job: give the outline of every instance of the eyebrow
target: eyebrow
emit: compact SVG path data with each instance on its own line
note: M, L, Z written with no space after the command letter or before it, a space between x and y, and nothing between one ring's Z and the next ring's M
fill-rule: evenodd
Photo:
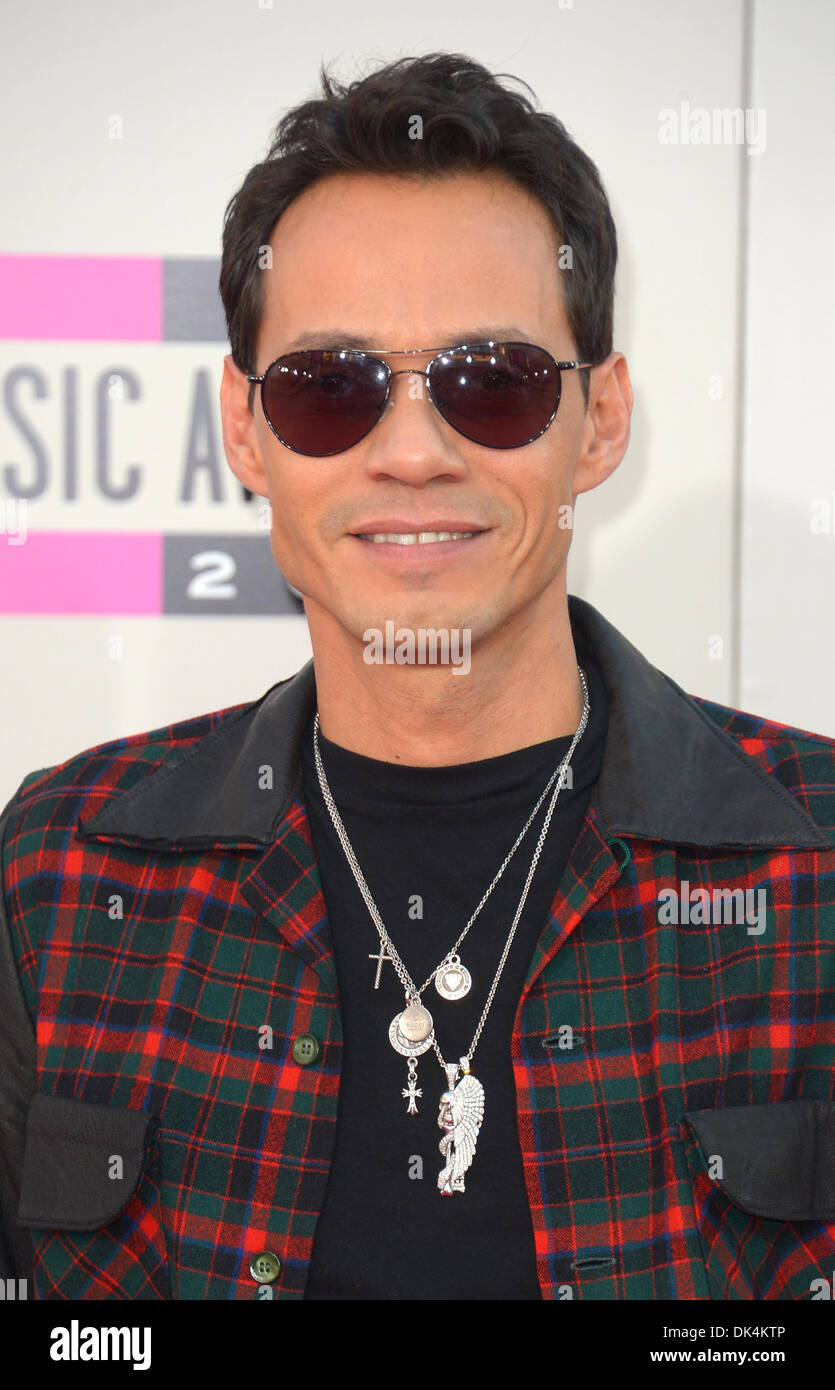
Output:
M330 349L345 348L367 351L379 346L374 339L347 332L328 330L307 332L298 336L283 352L287 353L310 348ZM483 325L447 335L437 346L444 347L493 341L532 341L527 331L516 325ZM406 344L407 348L421 346L418 344Z

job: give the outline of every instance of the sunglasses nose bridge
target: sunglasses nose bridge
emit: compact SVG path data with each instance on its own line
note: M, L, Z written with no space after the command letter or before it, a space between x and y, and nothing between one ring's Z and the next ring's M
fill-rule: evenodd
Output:
M391 378L402 375L418 375L428 379L428 369L422 370L415 367L411 367L394 370L390 369L390 374Z
M422 370L415 367L394 370L390 368L386 387L387 395L386 408L392 408L395 402L393 389L394 379L400 376L416 377L424 377L426 394L431 398L431 392L429 388L429 381L428 370Z

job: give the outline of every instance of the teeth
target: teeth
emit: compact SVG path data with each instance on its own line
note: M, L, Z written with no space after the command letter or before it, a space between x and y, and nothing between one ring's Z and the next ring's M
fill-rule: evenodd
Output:
M474 532L464 532L460 533L448 532L423 532L419 533L384 533L366 534L361 537L377 543L395 543L405 545L423 544L454 539L466 539L478 533Z

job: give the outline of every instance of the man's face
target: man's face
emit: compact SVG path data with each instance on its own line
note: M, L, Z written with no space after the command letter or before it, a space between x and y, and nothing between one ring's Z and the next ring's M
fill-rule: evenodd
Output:
M585 420L580 379L576 371L563 373L562 396L555 421L535 442L516 449L494 449L473 443L455 431L432 406L422 377L395 376L388 410L365 438L341 455L303 457L282 445L267 426L256 387L253 448L260 460L273 513L272 550L283 576L303 594L312 640L357 639L391 619L397 626L470 629L472 645L510 624L528 621L564 589L563 570L571 536L564 504L574 503L574 468L581 448ZM297 197L279 221L272 237L273 269L264 272L264 313L257 346L257 371L261 373L303 333L350 333L379 348L445 347L473 340L473 329L490 328L493 339L525 341L546 347L558 361L578 356L563 306L556 234L538 202L501 175L461 175L418 181L371 174L330 175ZM402 522L415 531L485 528L469 541L390 546L359 538L358 532L402 530ZM427 367L427 356L385 356L393 370Z

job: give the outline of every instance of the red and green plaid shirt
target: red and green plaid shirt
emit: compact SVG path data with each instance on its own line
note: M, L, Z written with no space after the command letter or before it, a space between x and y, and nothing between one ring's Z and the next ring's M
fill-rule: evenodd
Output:
M2 882L8 928L0 931L0 1159L6 1171L0 1251L4 1274L31 1277L37 1298L302 1299L335 1139L343 1039L332 943L301 787L299 743L316 698L313 662L257 700L107 743L26 777L2 813ZM543 1299L814 1299L835 1266L835 741L690 696L650 663L589 604L570 596L569 618L602 669L612 706L602 771L534 953L516 1012L512 1046L521 1151ZM256 1283L249 1264L263 1250L281 1262L273 1284ZM320 1044L315 1061L295 1061L293 1043L307 1034Z

